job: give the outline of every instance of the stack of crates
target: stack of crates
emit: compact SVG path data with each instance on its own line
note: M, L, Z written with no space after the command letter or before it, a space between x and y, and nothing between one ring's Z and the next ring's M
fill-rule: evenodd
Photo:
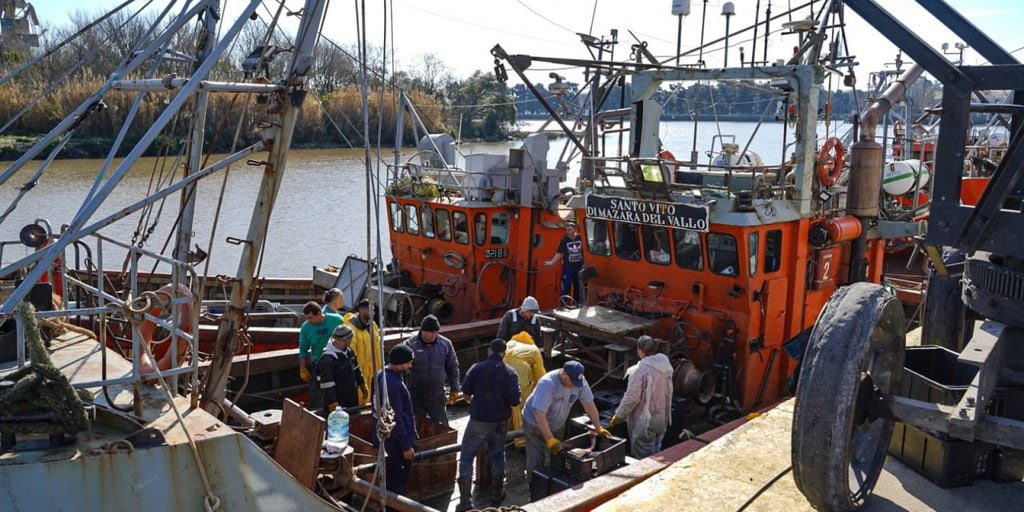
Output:
M624 439L614 437L610 438L598 437L593 451L588 456L578 457L569 452L576 448L589 448L593 438L588 432L562 442L564 448L562 452L551 457L551 467L534 470L531 476L531 501L536 501L561 491L578 486L582 482L604 474L624 464L626 453L626 444Z
M976 479L1019 480L1024 476L1024 455L1021 451L998 447L980 442L965 442L937 432L931 432L897 422L888 448L889 452L905 464L941 487L953 487L973 484ZM958 362L958 353L940 346L907 347L902 383L898 395L922 401L954 406L960 401L978 371L977 367ZM999 387L990 403L988 413L1017 418L1024 415L1012 409L1017 401L1012 399L1013 390Z

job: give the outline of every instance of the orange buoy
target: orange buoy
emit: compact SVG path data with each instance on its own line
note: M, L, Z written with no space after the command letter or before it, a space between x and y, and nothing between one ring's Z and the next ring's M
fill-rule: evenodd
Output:
M835 137L829 137L823 145L817 159L817 175L822 184L827 187L831 187L837 183L843 169L845 152L841 141Z

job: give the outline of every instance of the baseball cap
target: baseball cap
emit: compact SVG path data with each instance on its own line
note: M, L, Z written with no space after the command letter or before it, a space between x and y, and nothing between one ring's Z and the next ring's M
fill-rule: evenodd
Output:
M585 386L583 377L584 371L584 367L579 361L568 361L563 365L563 369L569 377L574 386L579 387Z

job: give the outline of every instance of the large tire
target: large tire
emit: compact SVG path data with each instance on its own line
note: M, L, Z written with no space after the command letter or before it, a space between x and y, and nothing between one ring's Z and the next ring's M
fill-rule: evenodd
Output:
M838 290L821 313L812 331L799 378L792 432L792 464L796 484L812 506L820 510L843 511L859 509L872 491L884 463L886 449L893 430L893 420L870 417L868 413L870 401L880 395L888 395L897 390L904 359L904 314L899 301L881 286L868 283L857 283Z

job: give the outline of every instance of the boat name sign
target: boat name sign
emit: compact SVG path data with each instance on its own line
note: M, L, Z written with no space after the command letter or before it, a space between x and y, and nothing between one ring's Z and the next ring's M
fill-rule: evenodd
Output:
M708 219L709 209L707 205L699 205L657 202L628 198L604 196L592 194L586 196L586 214L588 218L610 220L638 224L661 226L678 229L707 232L709 227Z

